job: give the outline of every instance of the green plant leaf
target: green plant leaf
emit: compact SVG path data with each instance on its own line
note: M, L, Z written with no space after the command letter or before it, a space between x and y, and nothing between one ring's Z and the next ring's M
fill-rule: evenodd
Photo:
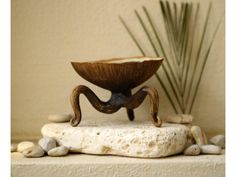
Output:
M135 43L139 50L142 54L144 57L145 55L144 50L142 49L137 40L134 36L133 34L125 22L120 15L119 18L121 22L131 37L134 43Z
M201 67L200 73L198 79L196 83L196 88L195 88L193 97L191 102L190 107L189 113L193 112L192 111L193 106L195 102L197 93L199 88L200 82L202 78L203 73L205 68L205 66L207 62L207 60L214 42L215 38L216 35L221 23L221 20L220 20L215 30L211 39L211 41L205 54L202 66Z
M167 78L168 82L169 83L174 94L178 104L180 106L181 110L183 110L182 103L181 105L181 100L175 86L174 85L174 84L171 79L170 73L167 70L165 64L163 64L162 67ZM157 56L159 57L160 56L158 51L157 50L157 49L154 44L153 39L151 37L150 33L149 33L145 24L141 17L137 11L138 10L135 10L135 14L137 17L142 27L143 28L146 35L149 40L150 43L156 55Z
M143 55L143 56L147 56L146 55L140 44L139 44L137 40L134 36L129 28L126 24L124 20L123 21L122 17L119 16L119 18L121 22L131 37L133 41L136 45L140 51ZM176 114L177 113L178 113L177 109L167 89L165 85L164 84L164 83L157 73L155 73L155 75L164 91L167 96L167 97L173 108Z
M144 18L135 9L135 14L139 23L144 31L145 35L150 43L152 49L156 56L162 56L166 59L161 66L165 77L162 77L156 73L155 75L160 84L167 96L167 97L176 113L191 113L197 94L207 60L219 27L219 25L217 25L216 29L210 39L209 47L208 45L205 50L204 45L207 41L208 38L207 33L209 24L210 14L212 6L210 2L201 30L197 29L199 18L200 20L200 4L191 2L181 2L178 6L176 2L171 3L167 1L160 0L159 3L163 19L165 32L167 39L166 44L163 40L163 35L154 24L154 21L151 17L149 12L144 5L142 8L147 21L144 22ZM121 22L142 54L146 56L145 52L137 38L120 16ZM200 40L196 40L199 34ZM167 82L163 82L166 76ZM170 95L173 93L174 97Z
M201 35L201 39L197 50L197 54L195 60L193 60L194 62L194 66L192 75L192 79L190 81L190 85L188 89L187 90L186 99L187 97L187 103L188 105L191 104L190 99L191 101L190 95L193 85L194 81L193 83L195 76L196 78L196 71L202 49L203 46L203 42L205 38L206 33L208 26L209 19L212 6L212 3L210 3L208 9L204 24L203 30Z

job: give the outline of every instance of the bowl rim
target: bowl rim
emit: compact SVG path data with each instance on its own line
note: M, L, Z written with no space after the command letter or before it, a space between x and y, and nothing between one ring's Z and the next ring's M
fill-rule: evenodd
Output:
M133 63L140 63L150 61L161 61L165 58L157 57L140 56L132 56L128 57L117 57L106 59L91 60L87 61L75 61L77 62L71 61L71 64L116 64ZM142 60L138 60L136 59L144 59ZM121 61L122 62L117 62L117 61ZM134 59L133 61L131 60Z

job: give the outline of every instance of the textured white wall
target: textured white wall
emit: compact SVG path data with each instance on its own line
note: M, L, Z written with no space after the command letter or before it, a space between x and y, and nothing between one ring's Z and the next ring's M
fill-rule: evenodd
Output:
M69 100L69 96L72 89L79 84L84 84L90 86L101 99L108 100L110 93L89 83L78 76L70 65L70 61L105 58L140 55L140 53L121 24L118 19L118 15L122 15L135 31L142 40L145 36L135 17L133 11L135 9L141 10L142 5L146 5L150 11L153 18L161 25L162 21L158 1L154 0L128 0L124 1L116 0L39 0L12 0L12 118L12 138L34 138L40 135L40 129L43 124L47 122L47 115L51 113L57 113L72 112ZM216 37L216 40L211 52L209 58L199 90L193 113L195 117L195 123L203 127L208 135L219 133L224 133L224 90L224 20ZM126 112L123 108L118 112L112 115L108 115L100 113L93 109L87 100L82 95L81 100L83 118L88 119L98 119L105 118L109 120L119 118L126 119ZM173 112L167 99L154 76L144 84L155 86L158 90L160 94L160 115L168 114ZM224 14L224 0L213 0L213 14L214 18L211 24L216 25L217 20ZM149 111L147 99L144 104L135 111L137 119L148 119ZM204 10L209 1L207 0L201 0L201 6ZM148 46L148 42L146 38L142 42Z

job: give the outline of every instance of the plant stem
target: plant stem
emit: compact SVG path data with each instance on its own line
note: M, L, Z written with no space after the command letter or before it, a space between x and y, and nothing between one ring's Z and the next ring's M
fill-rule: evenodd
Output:
M183 90L184 94L187 86L187 80L189 73L190 65L190 61L192 57L192 55L194 44L194 38L195 34L194 36L196 30L196 26L199 12L199 9L200 7L198 2L195 14L194 21L192 27L193 25L192 35L191 33L192 38L191 42L189 46L190 49L189 54L187 58L188 59L187 62L186 69L186 73L183 80L184 80L184 85Z
M131 37L131 38L138 48L144 57L145 55L146 57L146 55L140 44L139 44L137 40L134 36L129 28L126 24L124 20L123 21L122 17L119 16L119 18L121 22L125 28L128 32ZM176 114L178 113L178 111L167 89L164 84L164 83L157 73L155 73L155 75L164 91L167 96L167 97L171 104Z
M155 36L157 40L159 45L160 45L161 52L163 53L165 59L168 66L168 68L170 71L171 76L173 79L177 88L179 93L180 93L180 88L177 82L176 75L174 72L174 70L171 66L170 61L169 63L169 58L167 56L162 43L160 37L157 32L156 28L155 28L152 20L148 12L148 11L144 5L143 8L143 9L148 20L150 24Z
M155 75L162 87L164 91L167 96L167 97L171 104L176 114L178 113L177 109L170 95L163 82L159 76L159 74L158 76L156 72Z
M145 55L145 54L143 50L139 44L134 36L129 28L125 22L122 18L123 17L119 16L119 19L129 34L133 41L135 43L139 50L142 54L144 57Z
M164 63L163 62L163 66L162 64L164 72L167 77L167 79L171 87L174 94L179 105L181 109L181 111L183 111L183 107L182 106L181 101L178 94L176 90L176 87L174 86L172 80L171 82L171 78L169 74L170 73L168 73ZM159 56L159 54L157 50L149 33L146 26L145 25L142 19L137 11L135 9L135 13L139 21L142 26L143 30L144 28L145 34L146 34L148 38L150 43L151 43L153 49L156 55Z
M207 14L205 21L205 22L201 38L199 46L197 53L196 59L195 60L194 67L193 71L192 78L190 81L190 85L188 90L187 91L187 103L188 105L191 104L190 101L190 91L192 90L193 82L194 78L196 74L197 64L199 62L200 54L202 49L203 43L203 41L205 37L206 32L208 25L209 17L212 6L212 3L210 3Z
M208 48L208 49L204 57L203 64L201 68L200 74L198 79L197 82L196 87L194 91L194 95L191 103L189 112L191 113L192 111L193 106L196 99L196 97L200 83L200 82L202 78L203 73L207 60L214 42L215 38L216 35L221 23L221 20L220 20L213 34L213 36Z

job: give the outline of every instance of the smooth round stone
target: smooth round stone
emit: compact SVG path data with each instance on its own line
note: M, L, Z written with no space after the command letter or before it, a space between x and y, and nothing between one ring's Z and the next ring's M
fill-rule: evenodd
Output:
M23 155L28 158L35 158L44 156L45 153L43 149L38 145L34 145L34 146L28 148L22 152Z
M56 140L52 138L46 137L45 138L41 138L38 143L42 148L43 150L47 152L52 149L56 147Z
M66 122L71 121L69 120L73 117L72 116L71 114L52 114L48 116L48 120L52 122L59 123Z
M52 149L49 151L48 150L48 155L51 156L55 157L58 156L64 156L68 154L69 150L67 147L63 146L58 146L60 147L56 147Z
M217 154L215 155L220 154L221 154L221 147L214 145L204 145L200 146L201 153L204 154L214 154L212 155Z
M186 150L185 148L184 155L195 156L200 154L200 147L197 145L196 144L189 146Z
M194 117L192 115L186 114L176 114L174 115L169 115L165 117L164 116L164 121L171 123L176 123L185 124L189 124L193 122Z
M205 146L206 145L208 144L208 140L205 132L202 130L202 135Z
M191 132L194 139L196 143L196 144L200 146L205 144L201 128L198 126L192 126L191 128Z
M215 136L210 139L210 143L221 147L221 148L225 148L225 136L223 135L217 135Z
M22 142L17 145L17 150L18 152L22 152L27 149L34 146L34 143L29 141L24 141Z
M17 145L18 144L14 143L12 144L11 145L11 152L16 152L17 150Z

